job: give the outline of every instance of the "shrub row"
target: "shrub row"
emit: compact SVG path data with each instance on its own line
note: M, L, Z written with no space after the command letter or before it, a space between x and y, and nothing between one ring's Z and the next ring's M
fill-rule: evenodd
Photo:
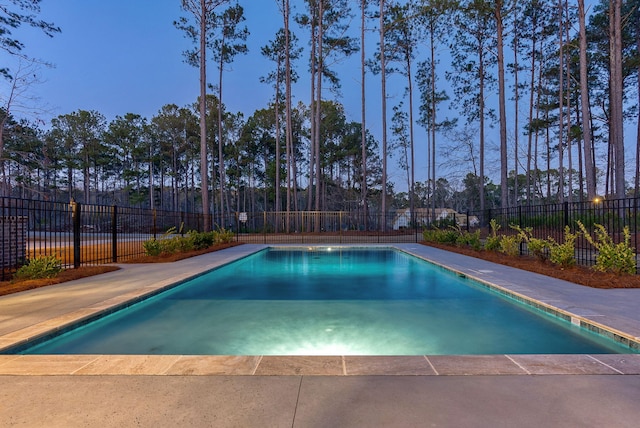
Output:
M520 255L521 244L525 244L530 254L542 261L548 260L553 264L563 267L569 267L576 264L575 251L575 243L581 233L585 238L596 250L596 260L593 269L602 272L611 272L617 274L636 274L636 255L630 244L630 232L628 226L623 229L623 241L616 244L603 226L596 223L594 237L589 233L582 222L577 221L579 232L572 233L569 227L565 227L563 242L559 243L552 238L544 239L536 238L531 227L523 228L516 226L509 226L518 233L509 235L499 233L500 226L496 220L491 220L490 225L490 233L483 241L480 237L480 231L470 232L461 230L459 226L451 226L445 229L428 229L423 232L423 239L428 242L468 247L476 250L497 251L510 256L516 256Z
M153 238L144 242L143 246L146 255L154 256L205 249L217 244L231 242L234 237L234 233L223 228L209 232L202 232L190 231L184 235L176 235L176 229L172 228L164 234L162 238L157 240ZM33 258L29 260L14 273L13 280L23 280L47 278L52 278L62 271L62 262L56 255L51 255Z
M159 239L153 238L144 242L143 246L146 255L151 256L167 255L181 252L185 252L205 249L217 244L228 243L232 241L234 237L234 232L222 228L208 232L202 232L190 231L183 235L178 235L175 228L171 228Z

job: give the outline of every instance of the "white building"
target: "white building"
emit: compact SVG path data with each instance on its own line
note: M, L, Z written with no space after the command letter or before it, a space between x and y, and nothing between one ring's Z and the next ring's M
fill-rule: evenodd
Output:
M468 220L466 214L461 214L450 208L435 208L435 217L433 221L438 222L444 220L455 220L457 225L461 227L466 227L469 220L469 227L477 227L479 223L477 216L471 216ZM409 227L411 222L411 213L409 208L397 210L392 226L394 230L398 230ZM415 220L418 226L426 226L432 223L432 208L415 208Z

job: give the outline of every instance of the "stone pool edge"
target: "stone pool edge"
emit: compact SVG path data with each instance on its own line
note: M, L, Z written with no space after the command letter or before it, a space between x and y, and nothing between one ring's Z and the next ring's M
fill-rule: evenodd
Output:
M530 297L522 293L497 284L474 273L472 269L461 270L447 265L433 259L419 255L405 249L398 248L399 250L436 265L444 269L455 273L462 277L468 278L473 280L481 286L506 298L523 304L590 331L596 334L609 339L626 348L631 352L636 353L640 352L640 337L633 334L629 334L605 324L554 306L550 304Z
M7 376L169 376L214 376L218 375L249 376L437 376L530 375L640 375L640 354L600 354L596 355L576 354L572 355L484 355L400 356L205 356L183 355L0 355L0 376Z

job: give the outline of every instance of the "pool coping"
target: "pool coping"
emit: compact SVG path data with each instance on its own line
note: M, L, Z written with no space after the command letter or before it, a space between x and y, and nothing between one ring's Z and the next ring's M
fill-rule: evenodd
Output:
M413 356L218 356L172 355L10 355L0 355L0 375L195 375L243 375L247 376L304 375L354 376L361 375L506 375L609 374L613 375L640 374L640 354L506 355L435 355ZM196 258L214 262L200 264L201 270L176 280L175 275L166 281L153 285L145 282L144 277L139 279L140 285L137 289L85 306L80 307L0 336L0 352L68 328L130 305L225 264L270 247L333 247L337 248L378 247L395 248L470 278L498 293L530 305L581 326L609 336L615 340L630 343L634 350L638 350L640 324L633 320L633 333L628 333L619 328L591 319L601 317L592 311L590 316L582 315L533 297L527 288L512 278L505 283L499 283L507 270L510 275L524 276L522 271L416 244L353 244L279 245L243 245L244 251L210 253ZM537 280L550 281L549 277L538 276Z

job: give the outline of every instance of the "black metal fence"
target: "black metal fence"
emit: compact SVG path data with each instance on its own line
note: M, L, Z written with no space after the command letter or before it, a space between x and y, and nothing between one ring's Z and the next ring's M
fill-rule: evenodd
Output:
M239 241L250 243L288 243L295 244L318 243L381 243L404 242L417 242L422 239L422 228L418 226L410 227L397 225L395 214L382 215L360 212L351 212L339 211L333 212L307 211L287 212L276 212L238 213L229 219L226 227L234 231Z
M571 233L580 232L579 223L593 236L596 225L602 225L615 244L624 241L624 229L628 229L630 236L630 246L635 249L635 254L639 252L638 222L640 211L640 199L636 198L609 200L602 199L586 202L570 202L530 206L520 206L502 209L492 209L481 212L474 213L479 219L479 223L483 229L483 234L488 234L491 220L501 227L499 233L508 234L518 233L512 226L516 225L523 229L530 228L534 237L542 239L552 238L560 244L564 241L565 228L568 227ZM576 258L579 264L590 266L595 263L596 251L582 232L578 237L575 244ZM521 246L521 252L527 254L526 246Z
M3 226L0 230L0 242L2 242L2 268L0 272L0 280L4 280L28 259L43 256L56 256L65 268L106 263L122 262L144 254L143 242L171 230L177 233L203 229L202 215L186 213L113 206L91 205L10 198L4 197L0 199L0 216ZM16 222L20 222L20 230L13 226Z
M13 272L30 258L53 255L60 260L65 268L75 268L88 265L123 262L144 255L143 243L152 238L160 239L165 234L183 234L190 230L201 231L205 230L205 220L202 214L126 207L43 201L3 197L0 201L0 219L11 225L0 229L0 240L2 244L2 267L0 273L0 280L7 280ZM224 228L235 232L236 241L250 243L373 243L416 242L421 239L421 228L394 227L392 215L384 216L342 212L261 212L257 213L234 213L220 221L219 216L214 217Z
M452 220L468 230L480 227L484 236L490 232L489 227L491 220L500 226L500 233L509 234L518 233L510 226L517 225L522 228L531 228L533 236L563 242L565 225L575 232L579 220L591 233L596 224L603 225L616 243L624 240L623 229L629 227L632 246L638 254L638 215L640 199L626 199L527 206L487 210L483 212L447 215L446 219L440 217L432 219L426 210L412 214L405 210L383 215L360 212L280 212L234 213L221 222L222 227L233 231L239 242L268 244L275 243L306 244L319 243L379 243L418 242L422 240L422 229L435 221ZM55 255L66 268L95 264L123 262L144 255L143 243L152 238L160 238L167 233L184 233L190 230L204 231L206 221L201 214L124 207L43 201L3 197L0 201L0 241L2 245L2 260L0 280L4 280L28 259L40 256ZM576 241L576 255L580 264L590 265L595 262L595 251L583 235ZM527 253L526 246L522 246L522 252Z

